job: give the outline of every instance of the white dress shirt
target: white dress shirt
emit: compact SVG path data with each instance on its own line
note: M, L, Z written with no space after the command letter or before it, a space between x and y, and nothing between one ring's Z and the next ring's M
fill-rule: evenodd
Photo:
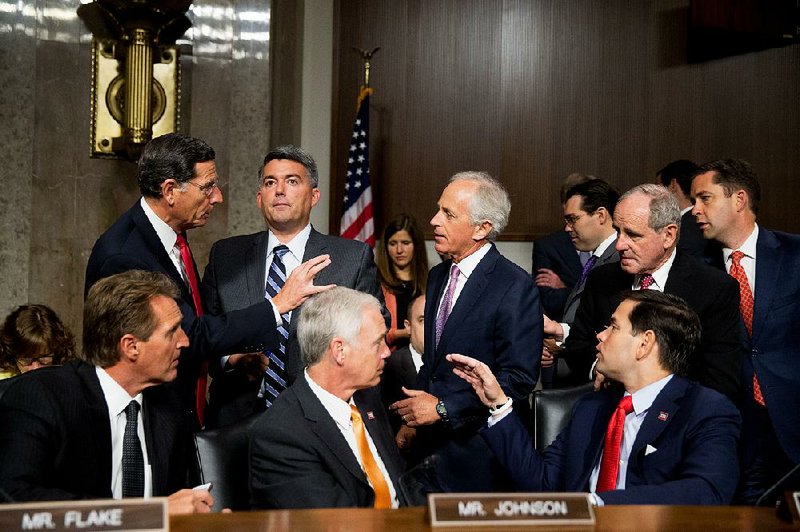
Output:
M416 372L419 373L420 369L423 365L422 354L417 351L413 346L414 345L409 344L409 349Z
M651 274L654 280L648 289L664 292L665 286L676 255L676 249L673 250L665 263ZM644 275L640 274L635 276L631 289L634 290L639 290L641 287L641 282Z
M177 238L177 233L155 213L146 201L143 196L140 200L140 204L147 218L153 227L162 245L169 256L178 273L188 285L188 280L183 269L183 264L179 249L176 244Z
M103 368L96 367L96 371L108 410L111 433L112 454L111 469L111 489L113 498L122 499L122 466L123 442L127 417L124 411L132 400L137 401L140 406L137 418L137 434L141 445L145 467L144 474L144 498L152 497L152 473L146 445L143 417L143 398L141 393L132 398Z
M309 376L308 372L304 371L305 378L314 394L320 401L327 412L333 419L354 455L363 471L364 465L358 447L352 422L350 405L355 403L351 400L346 402L322 388ZM397 508L399 504L396 491L385 465L364 422L364 431L371 452L388 486L393 508Z
M281 243L270 229L268 232L268 238L264 284L265 289L264 292L266 296L266 284L270 269L275 256L273 253L274 248L280 245L285 245L290 250L282 256L282 260L286 273L287 278L302 262L306 247L311 231L311 224L308 224L305 228L298 233L292 240L285 244ZM276 320L276 324L281 323L281 316L276 306L270 300Z
M460 261L456 265L459 270L459 274L456 280L456 286L451 303L451 313L467 281L478 265L480 261L484 258L494 244L489 243L483 245L477 250ZM442 295L437 306L437 316L438 316L442 301L448 290L450 285L450 277L443 289Z
M740 263L747 277L748 283L755 299L756 263L756 256L757 242L759 231L758 225L756 224L751 234L737 250L743 252L745 256L741 259ZM732 260L731 256L735 249L723 247L723 258L726 271L729 273L732 265Z

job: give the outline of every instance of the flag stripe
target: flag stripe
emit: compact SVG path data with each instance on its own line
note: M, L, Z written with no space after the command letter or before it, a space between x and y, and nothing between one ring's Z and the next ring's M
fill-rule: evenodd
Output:
M369 99L372 89L362 87L359 95L357 113L348 150L348 162L345 187L343 213L340 225L340 235L346 238L361 240L373 247L375 243L371 188L369 170Z

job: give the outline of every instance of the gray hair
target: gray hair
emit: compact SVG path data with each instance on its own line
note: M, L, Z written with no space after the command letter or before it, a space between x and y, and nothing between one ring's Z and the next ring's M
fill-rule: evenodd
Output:
M669 225L675 224L680 230L681 212L677 200L674 196L668 189L661 185L646 183L632 188L623 194L617 203L617 205L626 199L634 195L639 194L646 196L650 199L650 215L648 221L649 227L655 231L660 231Z
M487 236L487 240L494 241L507 225L511 209L511 203L507 192L501 183L484 171L467 171L457 173L450 178L449 183L454 183L460 181L472 181L478 184L477 190L471 201L469 208L471 222L475 225L487 220L492 224L492 230Z
M299 147L292 145L283 145L274 148L266 155L259 169L259 187L263 184L264 176L264 168L271 160L290 160L300 164L306 169L306 176L309 180L313 188L318 188L319 182L318 172L316 163L312 156L306 151Z
M303 364L308 367L319 363L334 337L340 337L351 343L355 343L360 331L365 310L370 307L381 313L381 305L375 297L366 293L340 286L331 289L314 296L306 301L302 306L298 323L297 334L301 350Z

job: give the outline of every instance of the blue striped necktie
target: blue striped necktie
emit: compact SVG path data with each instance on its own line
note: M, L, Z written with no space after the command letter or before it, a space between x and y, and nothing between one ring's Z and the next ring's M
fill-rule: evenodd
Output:
M281 392L287 387L286 380L287 376L285 367L286 359L286 344L288 337L290 314L285 312L277 328L280 338L278 351L268 350L264 352L269 359L269 364L265 372L260 395L264 400L268 409ZM274 298L284 285L286 278L286 269L281 258L290 250L284 245L280 245L273 248L274 257L267 277L265 298L270 299Z

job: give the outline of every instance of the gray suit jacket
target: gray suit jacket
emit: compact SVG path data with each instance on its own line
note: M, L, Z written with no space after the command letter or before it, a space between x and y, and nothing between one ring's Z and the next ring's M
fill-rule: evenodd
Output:
M579 279L568 296L566 302L563 317L561 322L570 324L574 321L576 313L580 303L580 299L584 290L586 279L581 283ZM606 249L598 259L592 269L602 265L615 262L619 262L619 254L615 248L616 240L616 238Z
M258 233L232 237L218 241L212 247L203 278L201 290L204 302L210 314L220 314L247 307L265 299L266 260L268 241L268 231ZM312 228L303 257L303 262L323 254L330 254L331 264L319 273L315 281L317 285L333 284L351 288L374 295L383 304L383 298L378 281L372 250L362 242L322 234ZM230 423L260 410L256 396L260 383L256 381L250 381L235 372L222 373L218 364L210 368L214 377L211 388L210 404L206 422L207 426L218 426ZM302 374L303 367L296 335L297 319L302 307L292 312L287 349L287 369L289 384ZM265 326L275 328L274 316Z

